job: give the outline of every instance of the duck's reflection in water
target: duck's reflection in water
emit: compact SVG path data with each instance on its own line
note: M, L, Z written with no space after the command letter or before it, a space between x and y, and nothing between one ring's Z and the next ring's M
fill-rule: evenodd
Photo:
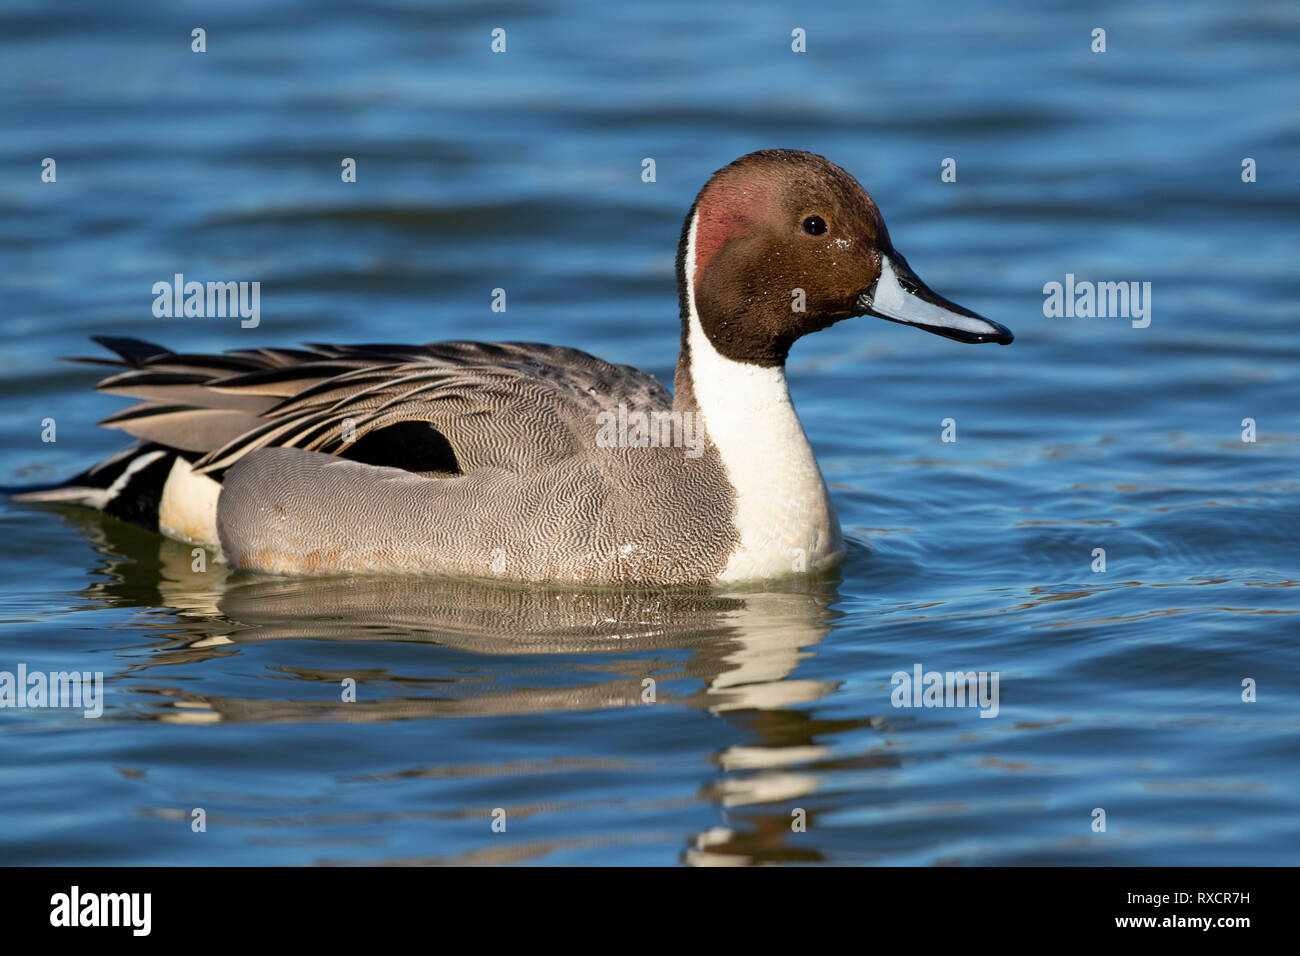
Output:
M126 668L133 690L158 701L146 711L155 719L180 723L263 722L365 722L560 712L669 705L705 710L742 727L748 742L714 753L721 774L701 786L701 796L744 818L746 832L721 826L687 837L682 859L695 864L818 859L792 846L789 802L817 790L816 766L829 756L817 737L869 721L818 721L798 706L832 693L835 683L796 677L801 660L811 655L832 624L835 578L783 582L768 591L555 589L436 578L357 576L286 579L237 574L207 555L200 571L192 548L107 520L82 520L105 560L83 596L97 603L165 608L145 618L164 643ZM320 641L388 641L426 643L475 655L599 655L599 665L568 663L552 671L561 686L502 686L470 668L446 669L427 696L392 696L395 679L422 690L432 685L426 670L417 679L384 669L373 673L277 667L279 675L305 681L384 685L369 694L360 688L355 701L232 697L188 690L185 681L153 683L168 666L231 656L253 642L305 639Z

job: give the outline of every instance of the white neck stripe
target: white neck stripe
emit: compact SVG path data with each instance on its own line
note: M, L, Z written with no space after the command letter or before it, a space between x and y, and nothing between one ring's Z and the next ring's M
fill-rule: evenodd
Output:
M689 226L683 277L687 285L689 369L696 402L710 440L718 449L729 480L736 493L736 526L742 540L719 579L742 580L778 577L835 563L843 549L841 533L822 477L790 398L783 366L764 367L735 361L720 354L708 339L696 308L694 295L697 213Z

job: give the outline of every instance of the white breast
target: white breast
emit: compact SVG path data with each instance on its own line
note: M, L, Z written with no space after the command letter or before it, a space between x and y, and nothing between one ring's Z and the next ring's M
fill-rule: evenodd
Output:
M718 449L736 495L736 525L742 541L717 580L738 581L773 578L832 565L843 555L842 535L827 488L792 403L783 367L766 368L730 360L716 351L702 328L694 302L694 263L696 222L691 223L686 260L691 368L696 400L709 437Z

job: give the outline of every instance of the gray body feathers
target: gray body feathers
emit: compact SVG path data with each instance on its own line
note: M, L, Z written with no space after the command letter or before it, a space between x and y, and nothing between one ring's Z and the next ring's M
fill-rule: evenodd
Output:
M224 554L235 567L273 572L406 571L540 582L673 584L708 582L725 566L738 538L731 522L731 490L712 444L705 441L697 458L680 447L602 447L600 413L671 412L672 396L657 380L631 367L610 364L578 350L526 343L441 343L424 346L349 346L240 350L217 355L181 355L135 340L104 340L128 368L99 383L100 390L142 400L102 422L147 442L140 448L182 455L197 473L221 482L215 528ZM61 499L94 506L93 497L64 488Z

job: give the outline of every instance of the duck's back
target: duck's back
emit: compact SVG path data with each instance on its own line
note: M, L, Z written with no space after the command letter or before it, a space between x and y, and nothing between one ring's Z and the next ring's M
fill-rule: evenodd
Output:
M344 570L418 571L533 581L680 583L710 579L724 562L732 537L728 491L710 448L644 447L626 441L627 420L671 415L671 395L654 378L628 366L611 364L579 350L529 343L450 342L419 346L368 345L242 350L215 355L183 355L134 339L103 339L125 369L100 383L101 390L143 400L103 422L142 440L111 467L98 466L59 490L27 497L89 504L184 539L219 548L238 567L289 573Z

